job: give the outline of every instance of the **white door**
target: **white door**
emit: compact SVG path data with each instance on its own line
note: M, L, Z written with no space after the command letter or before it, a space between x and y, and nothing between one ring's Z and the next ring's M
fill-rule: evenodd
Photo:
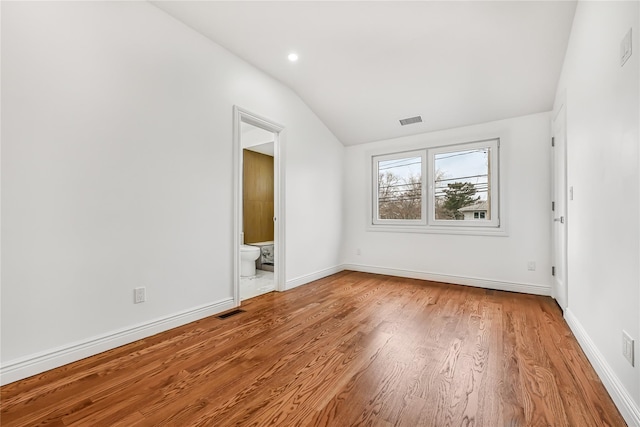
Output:
M563 104L554 120L553 127L552 153L553 163L552 225L553 247L552 271L553 285L553 295L564 312L568 305L567 260L567 190L566 167L566 112Z

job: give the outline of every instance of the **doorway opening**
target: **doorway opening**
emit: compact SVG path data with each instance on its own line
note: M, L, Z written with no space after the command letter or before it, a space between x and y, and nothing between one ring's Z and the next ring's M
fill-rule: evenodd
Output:
M283 127L271 121L251 113L238 107L234 107L234 154L236 167L234 176L235 198L234 243L234 299L237 306L244 300L276 290L283 291L284 267L284 223L283 219L282 162L280 154Z

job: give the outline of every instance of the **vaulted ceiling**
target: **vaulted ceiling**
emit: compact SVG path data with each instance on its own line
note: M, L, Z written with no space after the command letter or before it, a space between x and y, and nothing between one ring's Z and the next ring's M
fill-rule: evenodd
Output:
M351 1L257 1L158 1L155 5L293 89L345 145L350 145L485 122L551 110L576 6L575 1ZM421 115L423 123L400 126L399 119ZM291 51L300 55L297 62L291 62L286 58Z

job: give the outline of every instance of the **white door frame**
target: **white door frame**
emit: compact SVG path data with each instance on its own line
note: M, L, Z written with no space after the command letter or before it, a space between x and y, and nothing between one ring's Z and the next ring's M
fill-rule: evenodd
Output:
M283 150L284 140L284 126L237 106L233 106L233 162L234 166L233 181L234 193L233 258L233 294L235 306L240 306L241 302L240 295L240 267L241 223L243 212L242 208L243 176L243 163L241 133L241 124L244 122L265 130L274 134L274 268L275 291L285 291L285 228L284 165Z
M552 223L552 266L554 266L555 274L552 278L552 294L564 312L569 306L568 293L568 259L567 255L568 249L568 211L567 182L567 150L566 113L566 102L564 98L559 102L559 106L554 113L552 128L552 133L554 140L554 145L552 149L552 201L555 206L555 211L552 211L551 219ZM557 247L563 248L561 253L557 253Z

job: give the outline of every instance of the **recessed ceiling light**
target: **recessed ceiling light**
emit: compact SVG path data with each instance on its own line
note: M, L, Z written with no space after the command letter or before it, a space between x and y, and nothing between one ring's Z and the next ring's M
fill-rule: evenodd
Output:
M298 59L298 55L295 53L290 53L288 56L289 61L294 62L296 62Z

